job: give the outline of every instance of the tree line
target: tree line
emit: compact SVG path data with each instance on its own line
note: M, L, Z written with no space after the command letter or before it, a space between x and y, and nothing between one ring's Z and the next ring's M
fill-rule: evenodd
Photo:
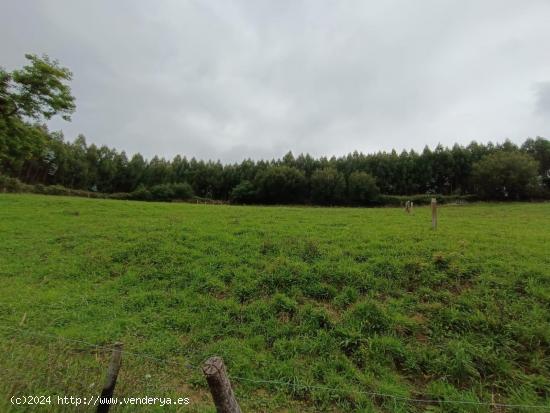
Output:
M541 137L527 139L519 146L509 141L499 144L473 142L466 146L456 144L451 147L438 146L432 149L427 147L422 151L382 152L367 154L356 152L344 156L315 158L307 154L294 155L290 152L280 159L254 161L248 158L239 163L223 164L219 161L205 161L178 155L169 160L157 156L147 160L139 153L128 157L124 151L88 143L82 134L73 141L66 140L61 132L49 131L42 122L58 114L68 121L75 108L68 84L72 75L68 70L46 56L27 55L29 63L21 69L10 72L0 68L0 173L31 185L58 186L97 193L133 194L128 198L150 200L186 199L193 196L239 203L309 203L329 205L361 205L381 203L387 195L437 194L448 195L474 195L483 199L513 200L548 197L550 192L550 141Z

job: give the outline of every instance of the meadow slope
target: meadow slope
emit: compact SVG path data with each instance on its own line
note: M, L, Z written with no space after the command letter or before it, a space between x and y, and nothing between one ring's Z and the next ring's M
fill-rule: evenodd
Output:
M245 411L487 412L500 411L535 411L531 408L497 408L474 404L409 402L402 398L550 405L550 204L482 204L440 207L439 229L431 231L429 207L418 208L409 216L399 209L256 207L133 202L45 196L0 194L0 411L27 411L11 405L8 399L13 394L98 395L109 353L88 343L107 346L120 339L127 351L116 391L117 395L190 396L190 407L116 407L113 411L215 411L197 365L210 355L223 355L235 385L237 396ZM50 406L42 410L73 411L69 406ZM399 397L372 396L370 391Z

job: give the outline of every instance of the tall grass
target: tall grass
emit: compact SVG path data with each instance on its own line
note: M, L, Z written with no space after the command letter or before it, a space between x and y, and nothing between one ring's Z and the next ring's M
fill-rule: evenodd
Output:
M466 404L425 404L366 394L371 392L392 394L399 397L550 405L550 204L485 204L441 207L438 230L430 230L430 208L418 207L411 216L398 209L254 207L126 202L47 196L0 194L0 232L3 236L0 251L0 324L33 333L43 333L105 345L121 340L130 352L147 354L156 359L140 360L125 356L118 394L190 394L193 410L213 411L200 371L185 369L184 364L199 365L208 355L222 355L234 380L239 401L248 411L343 411L402 412L427 411L490 412L492 407ZM84 345L69 346L62 340L37 338L0 327L0 364L7 373L0 381L2 396L25 392L61 393L97 392L107 355ZM1 410L12 408L2 397Z

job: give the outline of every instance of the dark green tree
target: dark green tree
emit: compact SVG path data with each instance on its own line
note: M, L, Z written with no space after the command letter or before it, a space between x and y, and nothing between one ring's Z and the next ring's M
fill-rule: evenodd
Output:
M522 150L530 155L539 162L539 175L541 180L544 184L546 186L546 190L550 190L550 141L545 139L541 137L537 137L536 139L527 139L522 146Z
M248 180L244 180L234 187L231 192L230 197L230 201L237 203L243 203L245 204L250 203L254 203L257 199L258 193L257 189L252 182Z
M305 193L306 185L306 181L304 173L293 167L285 166L274 166L261 171L256 178L256 185L259 190L259 198L261 202L272 203L301 203L306 199L307 195Z
M71 80L72 74L68 69L60 66L58 61L52 60L46 55L39 57L28 53L25 57L30 63L21 69L9 73L0 67L0 116L7 120L12 117L27 118L36 120L49 119L56 115L61 115L63 119L68 120L75 109L74 98L71 94L70 87L65 83Z
M488 155L478 162L473 165L473 170L472 179L477 193L482 197L488 199L510 199L515 200L524 199L537 193L537 189L538 162L534 160L531 156L523 153L511 151L502 151Z
M193 190L191 186L186 182L180 182L178 183L172 184L172 188L174 196L175 199L184 200L189 199L193 197Z
M314 171L311 176L311 195L313 202L321 204L341 204L345 202L346 196L346 182L343 174L334 168L325 168Z
M379 197L380 191L373 176L365 172L353 172L348 179L348 193L350 201L356 204L363 205L376 201Z
M61 67L57 61L51 59L47 56L39 57L27 53L26 57L29 63L21 69L9 72L0 66L0 170L27 180L36 172L37 160L47 156L47 149L49 137L46 129L37 125L30 125L29 121L37 122L49 119L56 115L61 115L63 119L70 120L70 115L75 109L74 98L71 94L70 87L65 83L71 80L71 73L68 69Z

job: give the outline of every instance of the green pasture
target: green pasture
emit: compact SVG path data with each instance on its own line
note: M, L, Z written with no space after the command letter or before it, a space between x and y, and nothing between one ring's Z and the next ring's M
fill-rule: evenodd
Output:
M115 395L191 397L190 406L115 407L111 411L215 411L198 365L212 354L224 357L243 411L444 412L550 411L550 203L520 203L449 205L439 208L439 227L432 231L430 207L417 207L411 215L398 208L351 208L263 207L120 201L33 195L0 194L0 411L30 411L29 406L13 406L8 399L14 395L99 395L109 356L109 346L116 341L124 342L123 364ZM37 406L32 411L75 411L71 406ZM542 405L547 407L496 407L485 404ZM436 400L431 404L407 399Z

